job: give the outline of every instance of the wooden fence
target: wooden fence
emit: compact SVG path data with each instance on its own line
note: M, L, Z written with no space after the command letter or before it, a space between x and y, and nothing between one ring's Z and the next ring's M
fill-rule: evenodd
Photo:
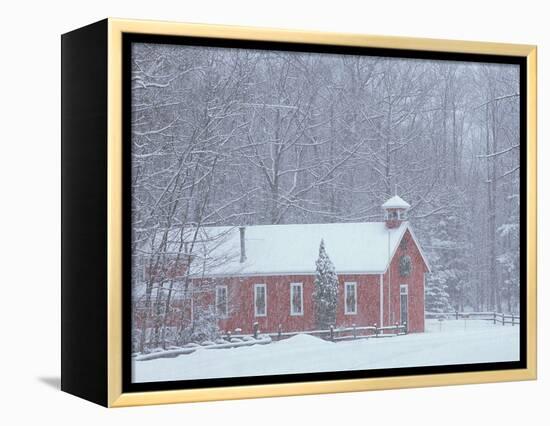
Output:
M391 337L407 334L408 331L406 323L400 325L397 323L392 326L377 327L377 323L371 326L358 326L354 324L348 327L338 327L330 326L329 329L313 330L284 332L280 324L277 332L262 333L277 341L301 334L305 334L319 337L326 340L335 341L350 340L357 339ZM253 334L239 334L237 328L235 334L228 330L224 334L224 339L229 340L236 338L241 339L246 337L250 337L257 339L260 333L258 322L253 324Z
M339 341L359 339L392 337L407 334L407 328L406 324L390 326L378 327L376 323L372 326L365 326L337 327L332 326L328 329L320 330L282 332L282 326L278 326L278 331L274 333L260 333L258 322L253 324L254 333L250 334L240 334L240 329L236 329L234 333L227 331L215 342L206 341L200 344L194 343L190 343L182 347L174 347L167 350L156 351L144 354L134 354L134 360L139 361L146 361L161 358L170 358L193 353L201 348L206 350L219 349L224 349L256 345L258 344L263 345L271 343L275 338L277 341L301 334L315 335L321 338L335 342Z
M428 319L453 319L457 320L460 319L471 320L492 321L494 325L499 324L504 325L509 324L513 326L520 324L520 316L516 314L508 314L493 312L460 312L456 311L454 312L444 312L440 313L432 312L426 312L424 316Z

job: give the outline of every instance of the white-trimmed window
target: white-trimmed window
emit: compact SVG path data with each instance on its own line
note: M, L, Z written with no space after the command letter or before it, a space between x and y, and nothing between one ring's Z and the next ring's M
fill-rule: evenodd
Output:
M254 284L254 312L256 317L266 316L267 308L267 293L266 284Z
M224 285L220 285L216 286L215 297L216 315L222 318L228 318L228 287Z
M352 315L357 314L357 286L355 282L345 282L345 315Z
M303 315L303 287L302 283L290 283L290 315L296 316Z

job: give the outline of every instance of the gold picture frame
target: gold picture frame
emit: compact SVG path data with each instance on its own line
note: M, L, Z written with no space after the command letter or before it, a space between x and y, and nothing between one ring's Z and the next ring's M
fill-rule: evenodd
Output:
M536 293L537 271L537 116L537 46L513 44L332 33L215 25L191 24L120 19L110 18L103 22L106 29L107 63L106 76L107 80L106 213L106 278L106 349L106 405L111 407L282 396L390 389L525 380L535 380L537 375L537 308ZM286 43L364 47L421 51L511 56L525 59L527 68L526 99L527 215L527 228L526 337L527 347L526 368L503 370L332 380L221 387L133 392L123 392L123 321L122 317L123 295L123 247L122 243L123 225L123 171L121 166L123 162L123 35L127 33L154 35L216 38L231 40L247 40ZM78 394L77 390L65 386L67 391Z

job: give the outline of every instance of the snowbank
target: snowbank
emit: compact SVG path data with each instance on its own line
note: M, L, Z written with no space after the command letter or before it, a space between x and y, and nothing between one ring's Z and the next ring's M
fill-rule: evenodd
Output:
M311 335L307 334L299 334L283 340L276 343L280 346L290 345L294 347L305 346L309 348L322 347L333 344L333 343Z
M201 349L209 350L216 349L227 349L250 346L258 344L263 345L271 343L271 338L267 335L260 335L257 340L253 338L242 339L232 338L229 342L223 339L218 339L216 343L208 341L203 342L201 345L194 343L187 344L180 348L177 347L166 350L159 349L147 354L140 354L133 357L133 361L149 361L161 358L173 358L182 355L189 355Z

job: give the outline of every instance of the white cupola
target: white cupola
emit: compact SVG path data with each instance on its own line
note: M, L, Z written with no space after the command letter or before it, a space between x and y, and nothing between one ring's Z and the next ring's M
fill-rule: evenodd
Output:
M395 228L399 226L401 222L407 220L407 213L411 206L399 196L395 195L386 201L382 206L385 213L385 222L387 228Z

